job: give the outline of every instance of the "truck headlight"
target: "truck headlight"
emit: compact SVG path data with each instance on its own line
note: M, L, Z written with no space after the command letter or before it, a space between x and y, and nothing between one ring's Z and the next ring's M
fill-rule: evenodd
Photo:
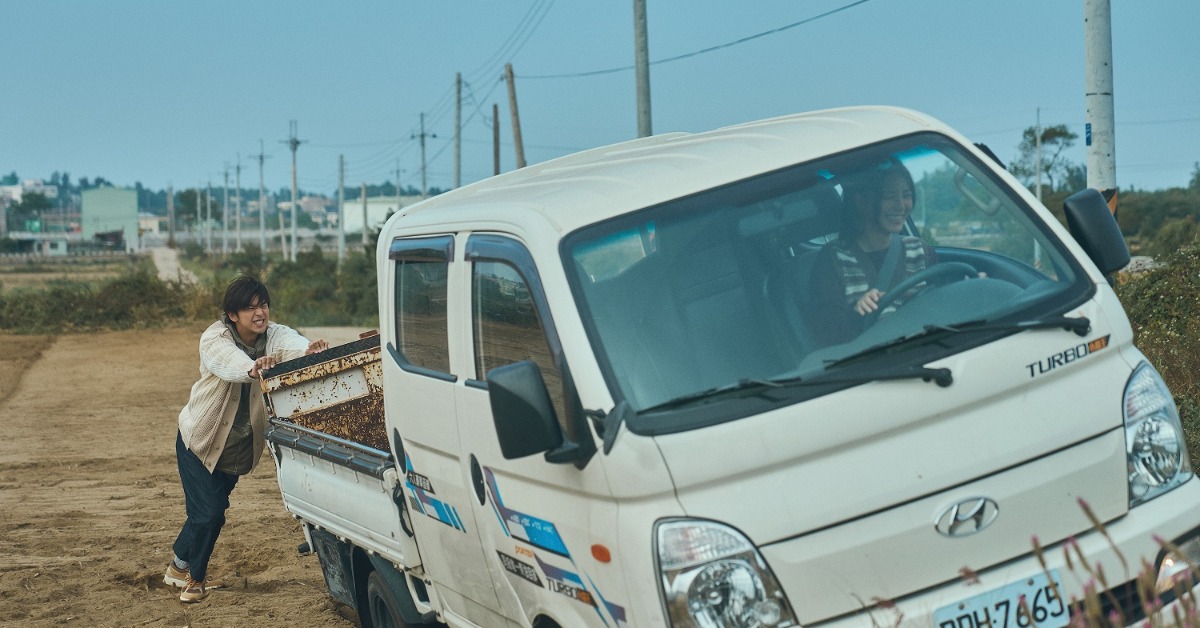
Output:
M1125 388L1123 406L1127 456L1129 501L1130 507L1143 503L1184 483L1191 475L1189 456L1177 408L1165 383L1155 369L1149 363L1142 363L1134 371Z
M660 521L656 526L656 546L660 576L660 589L669 625L676 627L716 628L721 627L785 627L798 625L781 587L760 553L742 534L729 526L709 521L676 519Z
M1200 537L1193 531L1191 535L1184 539L1166 545L1159 561L1155 587L1155 595L1162 599L1170 593L1189 590L1197 583L1200 566Z

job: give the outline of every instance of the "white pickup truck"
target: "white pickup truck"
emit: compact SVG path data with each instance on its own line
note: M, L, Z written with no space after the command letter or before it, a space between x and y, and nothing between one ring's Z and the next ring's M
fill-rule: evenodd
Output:
M1140 351L1108 278L1130 260L1122 236L1098 191L1082 191L1066 201L1066 229L987 152L932 118L900 108L862 107L788 116L696 134L667 134L579 153L478 182L405 209L387 221L378 244L380 334L281 366L262 382L273 418L269 438L286 508L298 518L322 566L331 596L357 608L363 626L757 626L1065 626L1072 618L1133 625L1188 598L1200 552L1200 493L1171 393ZM872 288L880 292L865 316L853 309Z

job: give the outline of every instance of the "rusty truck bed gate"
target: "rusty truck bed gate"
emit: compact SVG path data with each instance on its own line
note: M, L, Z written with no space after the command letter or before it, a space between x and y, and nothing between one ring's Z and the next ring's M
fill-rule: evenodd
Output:
M281 363L266 373L261 383L268 415L271 419L275 438L286 439L279 444L293 446L286 441L306 442L310 439L324 440L336 446L332 450L349 445L387 455L390 449L385 427L379 335L375 334L347 344L334 347L322 352ZM294 439L279 430L289 426L298 428L304 438Z

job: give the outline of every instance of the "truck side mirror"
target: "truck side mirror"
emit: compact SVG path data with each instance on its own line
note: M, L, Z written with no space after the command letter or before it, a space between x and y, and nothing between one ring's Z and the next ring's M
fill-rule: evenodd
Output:
M1128 247L1115 219L1100 192L1090 187L1073 194L1064 201L1064 212L1066 216L1069 230L1072 235L1104 275L1108 276L1130 264L1130 255Z
M505 459L515 459L557 448L563 443L563 437L551 400L537 365L531 361L521 361L492 369L487 374L489 399L500 448Z

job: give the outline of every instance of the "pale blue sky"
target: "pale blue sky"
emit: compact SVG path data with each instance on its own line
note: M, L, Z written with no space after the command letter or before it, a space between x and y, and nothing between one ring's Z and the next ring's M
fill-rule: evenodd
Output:
M536 78L632 66L632 0L447 0L328 2L305 0L106 1L0 0L0 175L15 171L23 178L47 178L55 170L131 186L188 188L209 180L218 186L241 153L243 187L256 187L259 140L265 141L267 188L288 187L290 156L284 144L292 118L299 122L299 186L325 194L336 191L338 154L347 160L347 186L393 180L398 159L403 184L420 185L420 152L413 136L425 111L429 186L449 187L452 181L453 85L455 71L464 75L463 183L491 175L491 104L500 104L503 170L514 167L507 97L500 79L504 62L513 62L527 159L532 163L637 135L633 70L573 78ZM974 140L988 143L1005 162L1015 157L1022 129L1034 124L1038 107L1044 124L1065 123L1081 137L1070 158L1084 163L1083 0L872 0L802 25L704 54L652 65L653 131L697 131L777 115L843 105L890 104L911 107L939 117ZM1200 2L1193 0L1112 0L1118 185L1148 189L1186 185L1200 154ZM854 0L647 0L651 61L672 58L780 28L852 4Z

